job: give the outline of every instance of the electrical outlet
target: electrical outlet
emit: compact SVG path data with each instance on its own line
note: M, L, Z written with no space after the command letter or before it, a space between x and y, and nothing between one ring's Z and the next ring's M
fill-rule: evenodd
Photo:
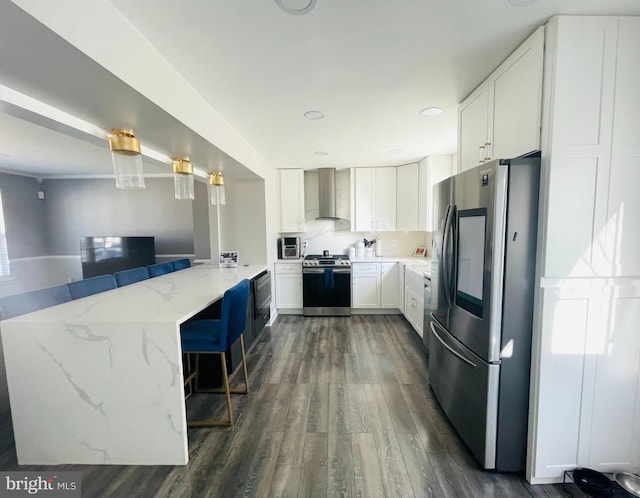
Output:
M398 245L398 241L396 240L392 240L392 247L397 247Z

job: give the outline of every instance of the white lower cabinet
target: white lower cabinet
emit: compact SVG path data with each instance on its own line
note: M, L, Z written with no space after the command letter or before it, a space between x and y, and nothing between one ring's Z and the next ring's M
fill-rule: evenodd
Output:
M276 308L280 310L295 309L302 309L303 305L302 294L302 266L300 262L295 263L275 263L275 288Z
M424 276L407 268L405 271L405 297L404 316L411 324L419 335L423 337L424 307Z
M370 263L352 263L353 282L352 303L352 308L393 309L403 309L403 303L400 264L395 262L379 263L374 262Z
M380 308L380 288L379 263L352 263L352 308Z

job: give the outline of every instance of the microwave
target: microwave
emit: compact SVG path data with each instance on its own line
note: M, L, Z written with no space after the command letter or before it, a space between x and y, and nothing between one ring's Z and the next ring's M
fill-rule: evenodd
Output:
M300 258L301 254L301 244L300 237L279 237L278 240L278 259L296 259Z

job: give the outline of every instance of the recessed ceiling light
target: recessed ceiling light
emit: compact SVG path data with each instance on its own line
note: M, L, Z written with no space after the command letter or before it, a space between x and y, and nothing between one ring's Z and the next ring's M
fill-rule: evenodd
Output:
M319 156L327 156L328 154L327 152L323 151L318 151L314 152L314 155Z
M313 110L312 111L308 111L304 113L304 117L308 119L315 120L323 119L325 116L321 111Z
M392 154L399 154L403 152L403 150L401 149L393 149L389 151Z
M419 112L420 115L428 117L434 117L439 115L442 111L442 109L438 107L431 107L423 109Z
M520 6L527 6L532 5L540 1L538 0L508 0L510 5L519 7Z
M316 4L316 0L275 0L275 2L281 10L289 14L296 15L303 15L308 13L314 8Z

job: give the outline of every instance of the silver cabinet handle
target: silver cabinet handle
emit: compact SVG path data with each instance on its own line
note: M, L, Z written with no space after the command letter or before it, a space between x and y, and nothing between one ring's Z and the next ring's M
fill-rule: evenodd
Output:
M435 329L434 322L430 322L430 327L434 335L443 346L452 354L465 363L469 365L474 368L476 368L476 364L475 364L457 352L447 344L443 340L438 334Z

